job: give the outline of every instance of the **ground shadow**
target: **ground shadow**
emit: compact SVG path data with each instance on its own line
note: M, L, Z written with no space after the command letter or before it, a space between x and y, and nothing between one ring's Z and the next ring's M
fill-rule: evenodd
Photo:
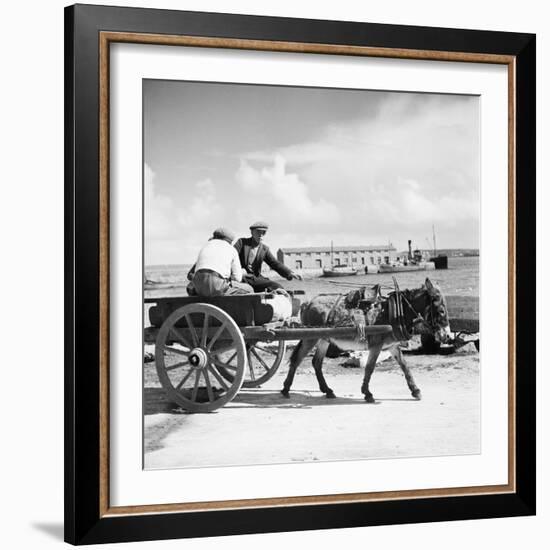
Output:
M298 391L290 392L290 398L285 398L278 392L247 392L246 390L240 392L234 399L229 406L233 408L276 408L280 409L289 408L312 408L322 406L358 405L365 404L364 398L357 396L337 396L328 400L322 392ZM375 398L376 403L389 401L418 402L420 401L412 397L408 398Z
M427 350L422 348L414 349L402 349L402 353L406 355L423 355L440 356L453 355L457 350L453 347L443 347L435 351Z
M382 397L382 398L375 397L376 402L415 402L419 403L423 400L416 399L412 397L408 398L386 398Z
M32 528L38 531L40 531L46 534L52 538L59 541L64 541L64 525L61 523L47 523L35 523L31 524Z
M186 412L178 405L168 400L165 391L161 388L153 388L149 387L144 389L144 415L165 414L185 414Z
M283 397L279 390L268 390L256 389L252 390L242 389L227 406L233 408L268 408L283 409L310 408L318 406L353 405L365 402L361 397L344 397L338 396L333 399L328 399L320 392L313 392L305 390L290 391L290 398ZM161 388L144 388L144 415L165 414L186 414L188 413L176 404L168 400L165 391Z
M365 402L361 397L354 397L338 396L329 400L323 393L318 391L314 392L307 390L296 390L290 392L290 397L286 398L277 390L247 390L245 389L240 391L230 404L231 408L264 408L287 409L297 408L308 409L321 406L350 405L355 405Z

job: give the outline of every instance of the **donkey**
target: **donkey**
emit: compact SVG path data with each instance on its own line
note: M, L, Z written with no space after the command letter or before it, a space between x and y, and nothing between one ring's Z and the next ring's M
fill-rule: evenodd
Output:
M301 306L301 322L307 326L340 326L353 325L358 313L370 325L391 324L394 328L393 332L377 335L368 335L364 340L335 338L301 340L294 349L290 358L289 370L281 392L283 396L289 398L289 393L297 368L310 351L316 346L316 350L312 361L320 390L329 398L336 397L332 389L327 385L322 370L322 364L331 343L343 350L369 350L361 390L367 403L375 403L374 397L369 389L369 383L381 350L388 350L400 365L412 395L416 400L421 400L421 391L417 386L400 349L400 342L411 337L413 333L433 335L438 342L444 343L449 341L451 336L445 299L439 288L427 278L421 288L401 291L402 313L397 319L393 310L391 297L397 293L390 293L387 298L381 298L379 285L373 287L374 294L370 295L367 286L350 292L346 295L319 295Z

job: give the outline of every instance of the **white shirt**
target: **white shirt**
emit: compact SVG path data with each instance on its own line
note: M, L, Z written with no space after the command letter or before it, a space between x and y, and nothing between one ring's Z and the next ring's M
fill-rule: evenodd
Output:
M237 251L231 244L224 240L218 239L212 239L200 250L195 267L195 272L201 269L208 269L216 272L226 279L231 279L241 283L242 279L242 270Z

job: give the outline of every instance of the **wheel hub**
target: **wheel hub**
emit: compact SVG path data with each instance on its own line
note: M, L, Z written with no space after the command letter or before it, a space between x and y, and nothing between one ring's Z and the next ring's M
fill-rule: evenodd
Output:
M189 362L193 368L203 368L207 365L208 359L207 353L201 348L195 348L190 351L189 357Z

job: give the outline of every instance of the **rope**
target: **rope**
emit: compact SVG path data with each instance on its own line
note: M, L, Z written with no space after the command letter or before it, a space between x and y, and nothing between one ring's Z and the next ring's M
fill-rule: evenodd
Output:
M367 339L366 330L366 324L364 321L364 312L363 315L363 322L359 321L356 315L353 314L351 310L345 307L346 316L346 320L350 321L356 329L357 333L357 337L359 341L363 342ZM332 316L334 312L344 296L343 294L339 294L336 300L328 314L326 320L325 325L329 326L332 320ZM342 326L346 326L345 324L343 325L334 325L335 327Z
M340 302L343 296L343 294L339 294L338 297L335 302L328 314L325 323L326 327L327 326L329 325L331 320L331 316Z

